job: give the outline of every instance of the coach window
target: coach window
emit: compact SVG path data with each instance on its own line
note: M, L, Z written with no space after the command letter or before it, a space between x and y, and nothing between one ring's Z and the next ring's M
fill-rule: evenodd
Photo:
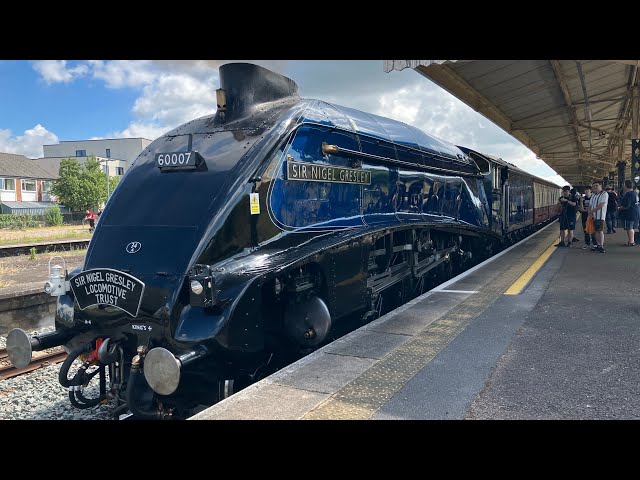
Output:
M490 166L489 162L485 159L473 153L474 152L469 152L469 154L476 164L479 169L483 175L487 175L490 171Z
M493 178L492 185L493 183L493 188L499 190L500 188L500 169L498 165L497 164L493 164Z

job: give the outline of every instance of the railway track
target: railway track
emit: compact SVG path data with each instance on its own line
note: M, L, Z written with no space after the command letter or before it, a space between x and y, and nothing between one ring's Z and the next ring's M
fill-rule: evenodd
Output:
M0 257L7 257L22 254L29 254L32 248L36 248L35 253L42 253L46 252L50 253L75 250L85 248L89 245L90 238L85 239L54 241L49 242L8 245L0 246Z
M59 363L65 360L67 356L67 354L62 347L56 347L44 350L40 352L35 352L32 360L29 365L21 369L17 369L10 363L7 352L5 348L0 348L0 380L11 378L22 374L30 372L43 367Z

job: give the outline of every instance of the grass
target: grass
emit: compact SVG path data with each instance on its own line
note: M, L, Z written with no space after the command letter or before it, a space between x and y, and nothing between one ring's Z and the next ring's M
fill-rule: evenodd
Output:
M7 264L0 262L0 275L7 274L15 273L22 269L18 268L20 267L12 266L8 266Z
M70 232L64 233L52 236L35 236L23 237L18 239L14 238L10 239L0 239L0 246L5 245L9 245L29 243L41 243L60 240L70 240L82 238L89 238L91 234L88 232L80 232L72 231Z
M10 266L4 263L0 262L0 288L4 288L10 286L14 283L12 280L7 281L3 281L1 277L4 275L15 273L21 270L21 268L13 266Z
M87 248L79 248L77 249L73 249L69 251L55 252L48 252L45 254L40 254L43 255L47 255L49 259L50 258L54 256L59 256L65 258L65 257L69 257L86 254Z
M86 255L87 250L86 246L85 248L72 248L71 250L57 251L49 251L42 253L38 254L38 259L42 261L48 262L51 257L57 256L65 258L68 257L73 257L82 255ZM30 255L28 254L21 254L14 257L13 258L19 259L29 259Z

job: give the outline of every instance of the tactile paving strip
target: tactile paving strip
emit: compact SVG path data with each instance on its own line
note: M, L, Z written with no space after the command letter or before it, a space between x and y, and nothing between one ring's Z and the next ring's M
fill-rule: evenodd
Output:
M538 257L545 251L553 238L558 236L557 230L546 234L542 234L535 244L528 242L525 246L530 248L527 254L518 256L513 262L501 262L502 270L496 273L493 281L485 284L479 293L470 296L442 317L431 324L412 338L392 351L313 410L304 415L302 419L369 419L379 409L419 371L426 365L477 317L507 290L531 264Z

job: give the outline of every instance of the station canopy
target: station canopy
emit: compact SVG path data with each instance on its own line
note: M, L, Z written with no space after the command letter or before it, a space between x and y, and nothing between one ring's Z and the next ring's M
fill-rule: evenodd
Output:
M430 79L493 122L520 141L570 183L575 186L590 185L593 180L613 176L620 161L626 161L626 178L630 177L631 155L631 138L638 139L638 73L640 61L636 60L384 60L384 68L386 72L411 68Z

